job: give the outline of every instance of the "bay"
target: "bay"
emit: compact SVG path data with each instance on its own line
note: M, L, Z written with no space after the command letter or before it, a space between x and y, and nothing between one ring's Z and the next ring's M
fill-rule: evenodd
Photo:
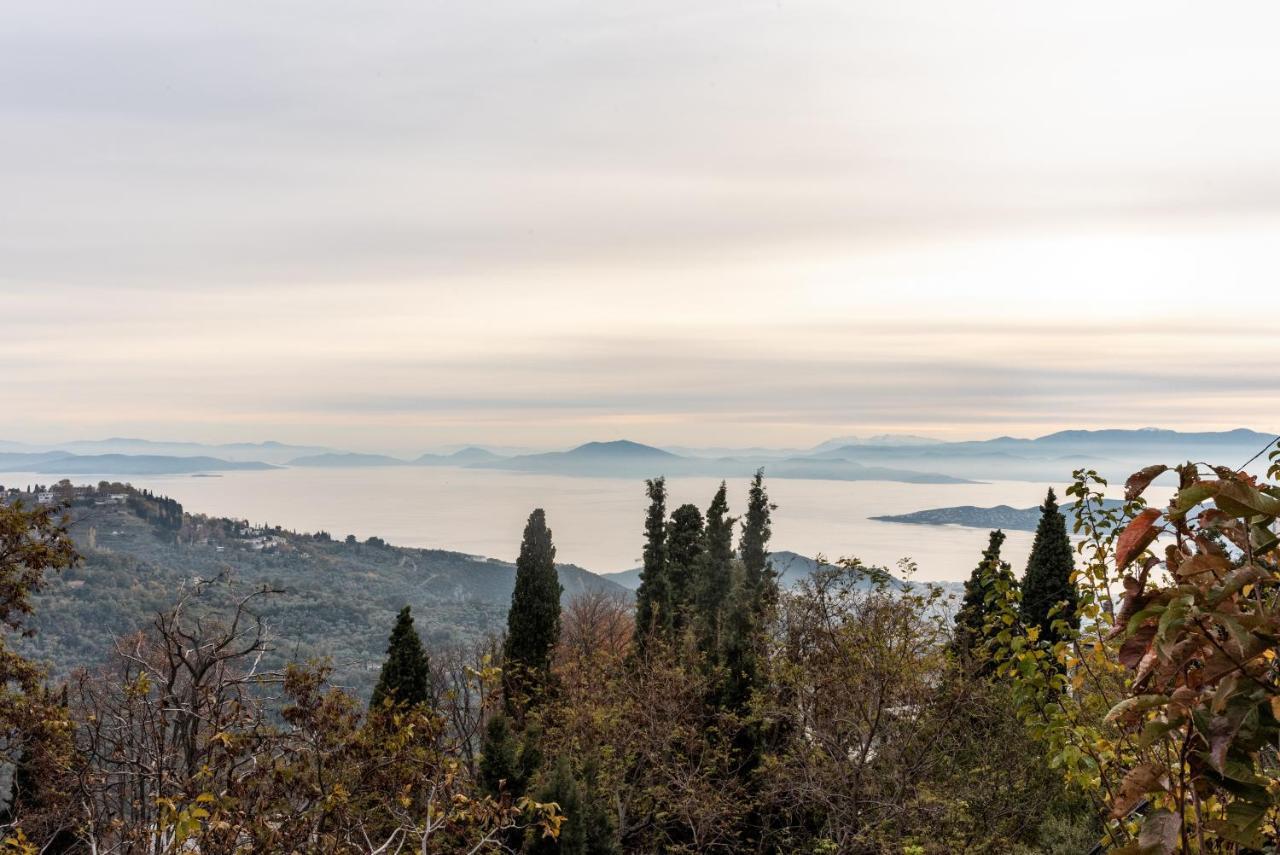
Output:
M130 483L178 499L188 512L230 517L302 531L326 530L333 536L379 537L395 545L445 549L508 560L516 557L524 521L535 506L546 510L561 560L604 574L639 565L647 500L643 482L631 479L576 477L451 467L372 467L333 469L299 468L223 473L216 477L168 476L131 476ZM893 568L899 559L910 558L918 564L918 580L951 581L966 579L987 543L987 531L955 526L925 526L873 521L868 516L905 513L933 507L961 505L1027 507L1041 503L1046 485L1019 481L942 485L891 482L776 479L766 483L774 504L772 548L832 559L855 556L867 563ZM669 479L669 510L689 501L705 509L719 482L710 478ZM1031 545L1032 533L1011 531L1003 549L1006 557L1020 573ZM741 514L748 486L746 479L729 482L731 511ZM23 486L51 479L29 473L0 473L0 484ZM75 483L95 483L99 477L79 476Z

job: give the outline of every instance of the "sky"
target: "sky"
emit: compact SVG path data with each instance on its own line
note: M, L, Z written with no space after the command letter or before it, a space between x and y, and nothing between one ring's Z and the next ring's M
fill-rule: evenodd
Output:
M806 445L837 435L907 432L954 440L1092 426L1280 430L1280 286L1280 55L1274 51L1280 8L1268 3L752 2L507 2L73 2L17 0L0 5L0 439L42 443L119 435L223 442L267 439L401 453L465 442L547 447L623 437L657 444Z

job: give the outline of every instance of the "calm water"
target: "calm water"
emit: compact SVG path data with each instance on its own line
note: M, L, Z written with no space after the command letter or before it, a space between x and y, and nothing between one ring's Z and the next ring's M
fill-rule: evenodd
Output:
M546 508L560 559L603 573L638 566L646 502L643 483L631 479L579 478L443 467L343 469L286 469L258 472L226 472L219 477L139 476L127 480L179 500L189 512L246 519L303 531L325 530L338 538L350 533L362 539L375 535L397 545L448 549L511 560L517 555L523 523L532 507ZM985 530L896 524L867 520L870 515L904 513L933 507L959 505L1028 507L1041 502L1046 486L1027 482L945 485L776 479L767 485L775 504L772 547L808 555L856 556L867 562L889 566L906 556L919 563L919 580L961 580L969 575L987 541ZM670 479L669 508L690 501L705 509L719 482L715 478ZM1031 547L1031 533L1010 531L1004 553L1019 572ZM0 473L0 484L23 485L56 479L25 473ZM748 487L746 480L729 483L732 511L740 514ZM97 477L73 477L77 483L96 483Z

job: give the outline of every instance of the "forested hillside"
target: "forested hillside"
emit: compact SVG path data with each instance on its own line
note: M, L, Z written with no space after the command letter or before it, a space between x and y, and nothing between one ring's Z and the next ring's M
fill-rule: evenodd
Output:
M240 521L189 514L171 500L145 494L122 484L74 488L53 486L55 500L68 502L69 532L82 558L76 566L49 578L46 588L34 598L33 636L20 642L21 650L48 665L54 677L65 677L73 668L99 663L114 640L147 626L198 580L224 577L248 589L266 586L277 592L260 604L278 653L269 664L328 656L334 664L334 679L366 696L385 651L386 629L403 605L414 608L423 640L435 648L475 643L502 627L514 584L514 564L449 551L399 548L373 538L360 542L331 538L327 533L302 534ZM618 586L573 565L558 567L566 599L588 591L623 592ZM33 504L39 491L10 495ZM212 597L211 610L226 605Z

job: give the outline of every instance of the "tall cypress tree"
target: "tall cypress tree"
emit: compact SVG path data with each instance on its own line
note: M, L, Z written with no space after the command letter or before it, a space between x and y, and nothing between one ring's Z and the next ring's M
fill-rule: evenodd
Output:
M504 646L504 689L509 712L516 713L536 697L545 686L550 673L552 655L560 633L560 599L562 591L555 565L555 546L542 509L535 509L528 518L516 567L516 577L508 618L507 634Z
M673 635L678 635L689 625L693 607L695 585L701 574L704 557L704 543L703 520L701 512L695 505L685 504L676 509L667 525L666 542L667 564L671 590Z
M725 708L740 712L745 710L752 691L761 679L761 651L763 624L767 613L777 594L776 582L767 550L771 534L771 513L773 509L763 483L763 470L758 470L751 483L740 541L741 562L738 566L725 625L722 655L726 674L720 701Z
M1055 621L1062 620L1074 631L1079 629L1078 593L1072 578L1074 567L1073 553L1066 530L1065 520L1059 510L1054 491L1050 487L1046 498L1023 579L1020 612L1025 627L1039 626L1041 640L1053 643L1063 637L1052 628ZM1056 614L1049 613L1062 603Z
M695 585L696 626L701 649L716 655L723 641L722 634L725 614L733 583L734 557L732 541L733 529L736 520L728 515L726 485L723 480L707 511L704 533L704 564Z
M951 649L962 662L971 663L985 659L985 651L988 634L987 622L993 610L987 600L1001 581L1010 588L1016 588L1017 584L1009 564L1000 559L1000 549L1007 536L1000 530L990 531L988 547L983 551L981 560L965 584L962 605L955 617L955 631Z
M385 701L411 707L431 701L431 684L429 660L415 629L410 607L406 605L399 613L389 639L387 658L384 662L370 701L371 708L381 707Z
M646 489L650 502L645 521L645 542L640 585L636 594L635 633L636 646L642 653L652 635L666 636L672 625L671 605L672 601L670 580L667 573L666 542L666 497L665 478L646 480Z
M776 582L767 549L771 534L771 513L774 507L769 500L763 482L763 469L758 469L752 481L749 491L747 510L742 523L740 549L744 572L743 582L758 614L771 603L776 595Z

